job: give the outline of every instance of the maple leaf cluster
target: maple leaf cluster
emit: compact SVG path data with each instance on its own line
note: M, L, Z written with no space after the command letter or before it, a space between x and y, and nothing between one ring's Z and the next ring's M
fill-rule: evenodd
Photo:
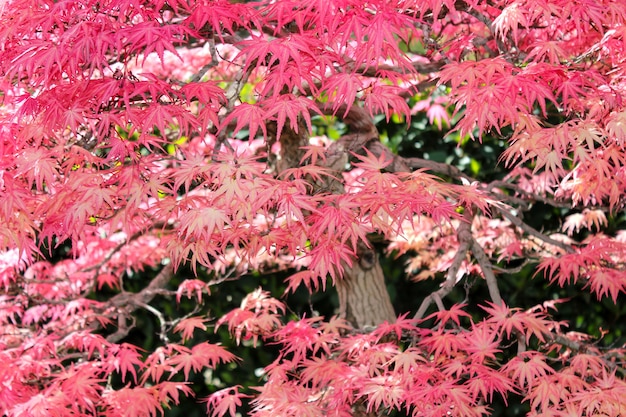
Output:
M571 287L617 305L626 293L626 233L613 225L626 200L626 4L618 0L371 0L338 0L233 2L226 0L88 0L82 1L10 0L0 3L0 313L0 413L9 417L77 416L158 416L195 394L194 375L240 361L226 346L202 336L226 328L236 344L278 349L256 388L233 384L200 399L210 417L235 416L241 408L256 416L366 416L392 412L414 416L489 416L494 402L521 396L530 416L620 416L626 411L625 345L602 347L589 335L566 330L569 323L552 317L565 300L548 298L537 305L511 305L501 285L529 267L536 278L558 288ZM460 141L486 142L495 137L504 142L499 179L478 179L450 164L396 154L384 146L373 120L407 120L423 113L431 126ZM284 302L260 288L246 296L239 307L216 318L200 307L216 298L212 288L251 272L287 271L287 293L303 285L310 291L341 285L339 316L293 318ZM358 293L360 308L385 311L377 302L388 300L378 257L370 241L375 237L386 244L389 255L407 258L406 272L414 281L437 280L436 290L415 296L416 304L392 321L381 315L372 326L358 326L358 306L346 304L345 293ZM140 311L156 317L158 342L150 352L128 342ZM539 204L561 211L562 225L537 229L522 216ZM470 279L482 281L489 299L451 303L447 296L462 285L471 293ZM346 127L337 137L313 137L322 122ZM158 296L176 306L161 312L153 303ZM172 311L186 303L200 306L176 317Z

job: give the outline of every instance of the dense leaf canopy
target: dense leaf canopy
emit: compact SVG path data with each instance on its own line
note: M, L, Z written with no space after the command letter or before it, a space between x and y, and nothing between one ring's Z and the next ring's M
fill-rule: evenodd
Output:
M209 417L234 416L239 412L255 416L488 416L509 408L509 416L618 416L626 414L624 295L626 291L626 3L620 0L292 0L243 2L223 0L8 0L0 2L0 413L8 417L81 416L138 417L189 412L188 398Z

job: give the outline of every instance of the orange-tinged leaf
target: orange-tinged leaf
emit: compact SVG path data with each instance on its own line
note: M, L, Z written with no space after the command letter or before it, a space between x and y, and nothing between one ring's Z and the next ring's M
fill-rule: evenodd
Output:
M591 291L595 293L600 300L603 296L608 296L616 303L620 295L626 293L626 275L624 271L608 268L599 267L592 270L589 275L589 280L587 285L590 287Z
M409 348L395 356L390 362L390 364L393 364L393 368L395 372L400 372L408 374L414 370L421 364L427 363L428 361L422 354L420 351L414 348Z
M138 348L136 346L126 343L119 345L115 345L110 348L109 352L113 357L108 360L111 366L113 366L115 370L121 374L122 380L125 383L127 374L132 375L135 382L137 381L137 369L142 370L145 365L141 359L141 355Z
M184 378L188 380L190 371L198 372L206 367L211 368L215 368L218 364L232 362L238 358L221 346L205 342L196 345L189 349L178 347L178 354L172 357L168 360L169 364L173 365L172 375L183 369Z
M180 393L187 397L193 397L195 394L193 390L188 383L183 383L166 381L162 381L154 387L154 389L158 395L159 402L168 408L172 408L170 403L173 402L175 406L181 403Z
M243 387L239 386L235 386L219 390L202 400L202 401L207 403L207 415L211 417L223 417L227 414L231 417L236 417L237 413L237 408L242 405L242 399L250 396L240 393L239 390Z
M210 293L209 286L205 282L198 279L185 279L179 286L176 292L176 300L179 304L183 295L190 299L195 295L198 303L202 303L202 298L204 293Z
M534 385L536 380L544 377L555 372L546 362L546 358L543 354L536 352L526 352L515 357L506 364L503 369L504 372L510 375L511 379L517 382L517 386L521 389L526 389Z
M485 322L473 326L471 332L466 335L464 350L470 354L473 360L478 363L482 363L488 360L495 360L497 353L501 352L499 339L496 332L491 329Z
M541 378L535 379L528 393L527 397L530 401L531 407L540 411L546 411L559 404L564 395L564 388L560 385L558 376L552 375Z
M198 329L205 331L207 330L205 323L207 320L206 318L198 317L190 317L180 321L174 328L174 332L182 333L182 338L183 342L184 342L192 338L195 330Z

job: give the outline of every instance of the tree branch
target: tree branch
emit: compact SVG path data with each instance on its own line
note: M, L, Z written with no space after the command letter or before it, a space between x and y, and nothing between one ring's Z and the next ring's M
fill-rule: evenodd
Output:
M486 281L491 299L496 305L502 305L503 303L495 275L493 271L492 265L482 246L471 236L471 249L480 266Z
M211 37L208 42L209 42L209 49L211 56L211 62L205 65L191 78L190 82L195 83L199 82L206 73L212 68L218 65L219 63L217 56L216 50L215 41L213 37Z
M452 178L460 179L463 178L471 182L478 181L477 180L461 171L460 169L451 165L421 158L412 157L414 158L403 158L406 164L413 169L420 169L424 168L438 173L446 175Z
M440 289L430 294L423 300L413 319L419 320L423 318L431 304L435 302L440 310L446 309L441 302L441 299L447 296L452 290L456 284L458 272L464 260L466 260L467 254L473 240L471 232L471 223L464 218L457 229L457 238L459 242L459 246L454 257L451 265L447 272L445 281Z
M412 67L417 73L424 74L428 74L436 72L440 70L447 63L442 60L442 61L429 62L427 63L417 61L412 63ZM379 71L390 71L402 73L403 69L401 67L388 65L379 65L381 66L373 67L371 66L357 70L358 74L369 77L375 77L379 75Z
M170 262L156 275L144 289L136 293L132 293L124 291L116 295L109 300L108 304L116 308L118 315L118 331L108 336L107 340L111 342L117 342L125 337L130 329L134 326L134 318L131 326L126 325L126 319L131 317L132 312L140 308L144 308L164 288L174 275L174 267Z
M551 238L533 228L533 227L524 222L518 217L512 214L503 208L497 206L493 206L494 209L516 226L523 230L525 232L547 243L555 246L562 249L567 253L575 253L575 250L571 246L564 243Z
M245 72L243 67L239 69L239 70L225 92L225 95L228 101L226 107L225 116L231 112L237 100L239 100L239 96L246 80L248 79L254 67L250 64ZM217 161L220 149L223 144L232 152L235 151L227 140L228 129L221 129L217 135L215 146L213 150L212 160Z

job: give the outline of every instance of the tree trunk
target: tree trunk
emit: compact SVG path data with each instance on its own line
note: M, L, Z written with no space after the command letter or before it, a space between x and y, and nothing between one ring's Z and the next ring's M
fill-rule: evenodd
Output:
M378 257L374 249L364 242L359 242L357 250L357 256L351 266L344 264L344 276L336 281L336 286L339 296L340 316L348 321L357 329L372 328L386 321L391 322L395 321L396 317L385 283ZM354 133L347 135L330 146L327 152L326 167L337 173L336 178L340 178L353 147L378 138L377 132L370 119L362 114L362 109L356 108L347 119ZM299 166L304 152L302 147L308 144L305 125L299 119L299 127L297 133L288 125L284 125L279 137L276 137L276 126L269 123L268 130L281 145L280 157L276 163L276 171L278 175L286 169ZM344 192L343 183L330 176L324 183L315 184L316 189L339 194Z
M344 277L337 280L336 285L339 297L340 311L340 316L348 321L357 329L365 329L372 328L386 321L394 322L396 317L385 283L384 277L377 254L374 249L367 247L364 243L359 245L357 252L357 257L352 266L344 265Z
M369 330L384 322L395 322L396 316L385 283L384 277L376 251L367 242L360 242L357 246L357 256L351 265L344 264L343 277L336 280L336 287L339 299L340 316L350 322L355 329ZM378 134L371 120L360 108L355 107L344 121L350 125L354 133L346 136L331 145L327 151L326 160L326 167L337 174L335 178L340 178L348 161L349 153L368 141L378 139ZM280 158L276 163L276 171L278 175L286 169L298 166L304 154L302 147L308 144L304 126L300 119L298 133L285 124L279 137L276 137L275 126L270 124L268 129L281 144ZM343 182L330 177L325 181L314 184L315 189L338 194L344 193ZM368 412L365 402L361 398L352 407L353 417L376 417L378 413Z

